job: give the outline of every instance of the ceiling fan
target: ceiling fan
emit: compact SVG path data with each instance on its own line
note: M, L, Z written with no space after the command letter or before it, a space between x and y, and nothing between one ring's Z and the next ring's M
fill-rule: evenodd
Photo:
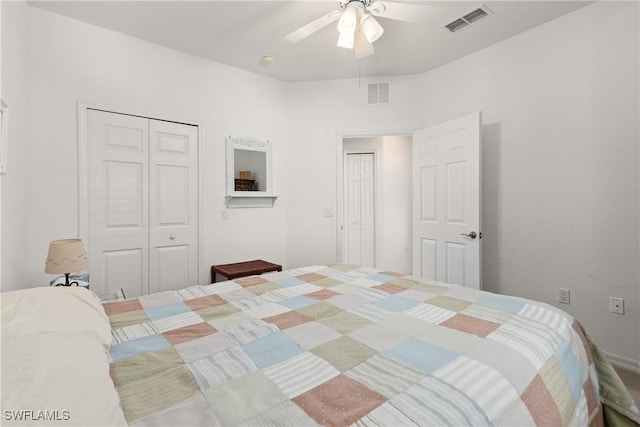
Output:
M375 17L385 18L409 22L418 22L427 8L437 8L437 7L386 0L346 0L337 2L340 8L314 20L284 37L289 42L296 43L302 40L338 19L338 26L339 36L337 46L354 50L356 58L361 59L374 53L373 43L380 38L384 30Z

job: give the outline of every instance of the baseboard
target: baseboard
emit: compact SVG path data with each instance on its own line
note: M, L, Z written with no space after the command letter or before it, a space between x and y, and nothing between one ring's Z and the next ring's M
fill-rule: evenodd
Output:
M632 359L602 351L602 352L607 358L612 365L616 366L635 373L640 374L640 361Z

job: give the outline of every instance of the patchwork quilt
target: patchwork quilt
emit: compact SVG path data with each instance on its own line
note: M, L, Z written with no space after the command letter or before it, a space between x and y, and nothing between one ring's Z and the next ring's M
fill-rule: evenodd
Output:
M432 283L390 272L344 265L308 267L143 296L131 300L103 304L112 326L111 373L126 419L132 425L298 425L418 425L422 426L553 425L590 425L600 413L599 390L592 356L579 323L564 312L546 304L439 283Z

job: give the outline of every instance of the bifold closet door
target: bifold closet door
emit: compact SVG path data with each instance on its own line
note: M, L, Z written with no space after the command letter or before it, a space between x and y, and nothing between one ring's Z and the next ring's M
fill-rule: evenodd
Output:
M150 222L149 247L150 255L149 292L155 292L173 289L180 289L197 283L198 242L197 223L198 194L197 189L197 127L164 121L150 120Z
M89 173L88 222L89 226L88 245L92 290L107 290L124 288L128 296L133 297L155 291L181 288L197 283L197 252L198 248L197 207L197 127L96 110L88 110L88 169Z

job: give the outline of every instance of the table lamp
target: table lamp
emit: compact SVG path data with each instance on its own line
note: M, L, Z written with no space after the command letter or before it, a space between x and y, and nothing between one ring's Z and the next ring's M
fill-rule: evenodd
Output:
M81 239L64 239L50 242L45 268L45 273L54 274L65 274L66 279L64 284L59 284L55 286L70 286L74 284L78 287L78 282L70 282L69 277L70 273L88 269L88 258L83 244Z

